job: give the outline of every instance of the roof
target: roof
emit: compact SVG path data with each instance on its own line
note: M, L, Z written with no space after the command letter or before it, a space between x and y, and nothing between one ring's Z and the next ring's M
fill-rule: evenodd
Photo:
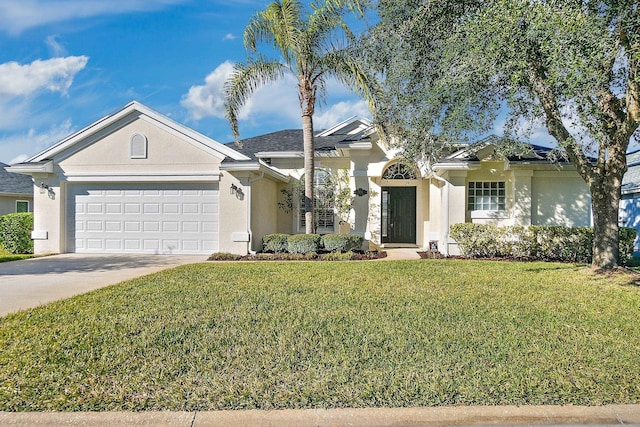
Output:
M117 111L96 121L77 132L67 137L25 161L25 163L34 163L43 161L65 152L73 152L72 147L77 144L119 122L139 118L151 121L156 125L211 154L224 158L229 157L235 160L248 160L248 158L229 147L174 121L167 117L136 101L132 101Z
M491 146L508 146L508 152L505 157L511 162L524 161L529 162L533 161L548 162L554 161L550 157L553 150L552 148L525 143L510 141L506 140L495 135L491 135L479 141L468 145L463 148L444 158L441 162L461 162L478 161L482 160L479 156L485 159L486 153L482 149L487 149ZM494 151L489 155L494 155L499 154Z
M254 160L257 159L259 153L274 152L303 152L303 129L288 129L241 140L237 142L226 143L226 145L244 155L249 157ZM316 152L336 151L338 144L352 141L362 139L363 135L359 132L357 135L337 134L322 136L319 134L314 135L314 144Z
M30 176L23 175L9 172L4 169L10 165L8 165L0 162L0 194L3 193L21 195L33 195L33 184Z

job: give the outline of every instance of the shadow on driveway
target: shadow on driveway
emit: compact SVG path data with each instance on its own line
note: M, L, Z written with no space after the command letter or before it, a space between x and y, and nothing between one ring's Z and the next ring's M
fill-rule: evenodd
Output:
M34 307L57 300L66 298L137 277L185 264L206 262L206 255L173 255L81 254L63 254L52 256L0 263L0 317L19 310Z
M135 254L131 255L125 254L64 254L0 263L0 276L13 276L37 274L63 274L71 272L99 272L156 267L162 267L169 268L179 265L206 261L207 255L147 255Z

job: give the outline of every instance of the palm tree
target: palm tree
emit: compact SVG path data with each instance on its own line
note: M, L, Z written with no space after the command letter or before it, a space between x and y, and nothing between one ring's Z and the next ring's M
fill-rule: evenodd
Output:
M365 71L353 49L355 37L343 19L343 15L350 10L360 17L364 16L365 0L324 0L320 4L313 2L308 10L298 0L275 0L262 11L253 16L244 31L244 45L251 55L247 62L235 64L233 72L225 84L225 103L226 115L237 139L239 135L237 117L240 109L258 88L281 78L288 73L296 77L303 126L305 217L307 235L314 232L314 178L314 143L313 116L317 102L325 97L327 78L334 77L363 97L373 106L373 96L376 85L374 78ZM269 44L282 55L280 60L267 59L256 52L259 43Z

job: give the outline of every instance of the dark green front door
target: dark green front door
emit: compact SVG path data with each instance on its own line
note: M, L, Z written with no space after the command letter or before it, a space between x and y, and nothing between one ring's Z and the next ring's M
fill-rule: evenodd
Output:
M416 243L416 187L382 187L382 228L381 232L382 236L382 243Z

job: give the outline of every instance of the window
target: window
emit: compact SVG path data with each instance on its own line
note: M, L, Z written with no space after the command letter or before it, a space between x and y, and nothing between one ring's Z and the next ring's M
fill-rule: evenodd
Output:
M477 210L490 211L488 210L499 211L505 210L505 182L469 182L468 187L468 210L473 211Z
M329 173L323 169L319 169L314 171L314 190L315 198L314 213L315 229L328 229L333 230L335 218L334 214L335 202L335 189L331 181ZM304 179L301 180L299 218L300 228L306 228L304 193Z
M18 213L29 212L29 201L25 201L19 200L17 201L16 202L16 212Z
M416 168L412 165L402 162L398 162L389 166L384 172L381 179L398 180L400 179L405 180L413 180L417 179Z

